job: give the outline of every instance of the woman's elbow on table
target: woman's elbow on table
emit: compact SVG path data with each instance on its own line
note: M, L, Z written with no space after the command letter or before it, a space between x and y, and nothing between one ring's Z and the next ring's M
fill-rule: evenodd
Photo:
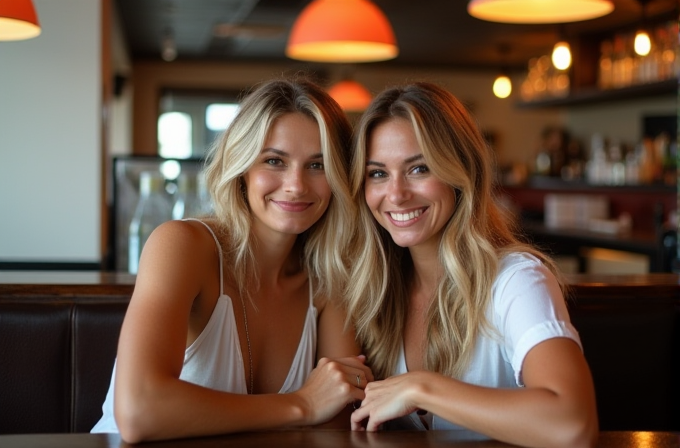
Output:
M599 430L598 420L596 415L591 415L587 411L568 422L566 422L559 428L554 429L552 442L548 445L559 448L592 448L597 445Z
M575 448L594 448L597 444L599 432L596 425L583 425L583 428L574 428L570 431L566 431L563 435L564 437L555 444L556 447Z
M148 409L144 404L144 400L134 397L129 394L117 393L114 402L114 411L115 419L121 438L126 442L132 444L154 439L153 435L155 431L152 426L153 422L149 420L153 417L154 413Z

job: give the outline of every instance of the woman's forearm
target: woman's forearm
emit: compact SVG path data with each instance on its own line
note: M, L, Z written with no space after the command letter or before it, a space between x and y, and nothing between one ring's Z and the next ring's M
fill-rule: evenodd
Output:
M169 379L143 390L130 391L116 390L115 409L116 421L122 438L129 443L145 441L180 438L285 427L309 424L308 420L309 416L302 401L293 394L244 395L220 392L179 380Z

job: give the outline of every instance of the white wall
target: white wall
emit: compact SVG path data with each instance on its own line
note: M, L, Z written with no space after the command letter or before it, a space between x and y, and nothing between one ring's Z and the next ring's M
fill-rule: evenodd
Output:
M98 0L33 0L43 31L39 37L30 40L0 43L0 261L81 262L100 262L101 155L101 6Z
M123 76L125 80L122 91L112 99L110 106L110 123L108 147L110 156L128 155L132 153L132 116L133 90L129 80L132 73L132 64L128 53L127 44L122 29L122 25L119 12L114 4L112 8L111 51L112 55L112 67L114 74Z

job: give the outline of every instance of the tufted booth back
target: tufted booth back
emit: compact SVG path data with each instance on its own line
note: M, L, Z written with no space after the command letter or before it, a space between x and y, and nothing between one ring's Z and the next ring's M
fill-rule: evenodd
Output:
M111 377L120 328L130 298L126 297L108 297L104 300L94 298L16 297L0 297L0 434L88 432L101 416L101 409Z
M577 297L570 309L571 319L581 338L585 355L592 373L594 382L601 430L655 430L680 431L680 314L679 297L627 297L622 294L616 297L586 296Z

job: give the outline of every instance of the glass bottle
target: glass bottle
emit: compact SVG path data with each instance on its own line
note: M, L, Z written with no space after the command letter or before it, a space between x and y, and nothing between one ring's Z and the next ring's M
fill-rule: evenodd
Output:
M201 214L204 215L210 215L214 213L214 209L208 188L206 179L205 172L202 171L197 174L198 192L198 196L200 204Z
M612 86L612 68L613 44L611 40L605 40L601 43L599 63L598 84L600 89L610 89Z
M196 217L202 214L201 203L198 193L197 177L189 173L181 173L177 179L177 196L173 206L172 217L174 219L180 219L192 217Z
M162 223L172 219L172 206L164 192L165 180L161 173L147 171L140 173L140 197L129 226L128 265L128 271L133 274L137 273L139 260L143 247L153 230Z

